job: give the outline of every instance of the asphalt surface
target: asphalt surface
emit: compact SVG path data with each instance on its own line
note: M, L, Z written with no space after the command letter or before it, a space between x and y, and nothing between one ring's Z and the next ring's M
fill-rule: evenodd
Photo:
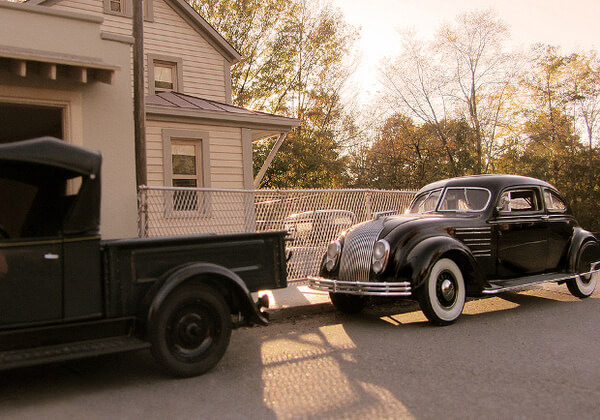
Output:
M380 302L356 316L347 316L334 311L326 304L319 304L323 310L312 315L282 308L270 326L235 330L228 351L214 370L200 377L176 381L162 374L148 352L130 353L4 372L0 372L0 419L7 419L294 419L441 419L565 419L596 419L600 410L600 342L600 292L585 301L571 297L565 286L548 285L528 291L469 301L459 322L447 327L431 327L414 302Z

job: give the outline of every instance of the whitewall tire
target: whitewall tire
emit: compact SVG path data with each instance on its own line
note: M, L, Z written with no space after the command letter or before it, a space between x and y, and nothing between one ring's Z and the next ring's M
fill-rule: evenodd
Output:
M461 271L455 262L447 258L442 258L434 264L426 281L417 294L419 303L422 310L430 322L436 325L447 325L453 323L461 314L463 310L466 298L466 292L464 279Z

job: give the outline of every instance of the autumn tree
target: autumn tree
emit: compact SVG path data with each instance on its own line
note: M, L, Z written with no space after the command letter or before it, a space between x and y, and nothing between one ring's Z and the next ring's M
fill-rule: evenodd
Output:
M384 189L417 189L428 183L447 177L453 176L453 168L448 159L445 147L440 141L436 130L440 129L427 124L415 124L411 118L397 113L386 120L377 138L371 145L363 147L352 155L351 166L351 171L355 178L354 186ZM443 135L457 160L468 166L471 158L471 167L474 163L469 153L470 129L465 119L462 120L443 121L444 131Z
M523 119L522 131L511 143L511 147L498 161L498 166L501 171L532 176L545 180L553 184L562 191L580 222L587 228L598 230L600 226L600 215L597 204L600 199L600 189L598 181L589 177L590 165L594 166L600 162L597 151L592 148L586 149L580 139L577 122L578 118L577 108L583 104L576 102L582 100L575 95L573 80L587 80L577 75L578 69L572 64L581 58L575 55L562 55L557 47L542 45L536 45L531 60L531 69L522 80L523 95L527 96L522 109ZM581 83L578 88L583 92L594 92L594 84L588 79L588 83ZM585 100L593 101L593 95Z
M345 132L352 124L345 111L341 96L351 70L352 45L356 39L356 30L346 24L340 11L327 2L323 3L315 0L268 0L262 1L209 0L192 3L203 17L225 36L242 55L242 60L232 70L232 87L235 104L257 110L299 118L300 126L289 134L264 178L262 186L282 188L301 187L306 188L333 187L343 185L345 163L341 154ZM260 167L274 140L268 138L255 146L255 170Z
M506 104L514 91L512 82L516 76L515 56L505 51L504 43L509 36L507 26L490 11L476 11L458 15L455 24L444 24L438 30L433 41L429 42L418 41L412 33L405 35L403 41L404 52L395 60L385 66L382 75L389 97L397 103L403 112L432 127L444 148L455 176L465 172L466 167L459 162L444 133L449 131L443 126L449 121L462 118L468 123L471 131L472 153L475 158L475 163L471 170L475 173L487 172L494 157L498 152L498 138L505 119Z

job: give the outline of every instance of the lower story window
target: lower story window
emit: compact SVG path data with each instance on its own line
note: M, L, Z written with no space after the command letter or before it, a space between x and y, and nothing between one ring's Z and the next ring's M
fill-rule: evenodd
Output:
M170 211L179 213L184 212L206 213L209 206L202 193L192 188L210 187L209 173L208 138L208 133L182 130L173 130L165 129L163 133L165 156L165 185L182 189L173 191L169 207Z
M177 140L171 142L172 176L172 187L178 187L193 188L202 187L203 183L201 165L201 145L193 141L189 142ZM184 191L175 191L173 198L173 209L176 211L191 211L198 210L198 192L182 190Z

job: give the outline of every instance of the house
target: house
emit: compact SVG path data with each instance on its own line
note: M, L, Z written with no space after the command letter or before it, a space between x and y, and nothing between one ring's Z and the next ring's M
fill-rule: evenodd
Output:
M135 170L133 92L132 0L30 0L24 5L0 3L0 31L4 31L0 45L0 78L0 107L14 131L26 119L32 121L29 130L1 138L15 140L41 134L55 135L68 141L101 150L104 156L103 233L107 238L135 235ZM144 66L146 176L148 186L200 187L224 189L253 189L252 142L270 136L284 137L289 130L298 125L298 120L243 109L232 105L230 67L241 59L238 52L184 0L144 0L143 44ZM166 219L180 211L198 211L210 215L206 208L192 202L184 208L171 207L165 214Z

